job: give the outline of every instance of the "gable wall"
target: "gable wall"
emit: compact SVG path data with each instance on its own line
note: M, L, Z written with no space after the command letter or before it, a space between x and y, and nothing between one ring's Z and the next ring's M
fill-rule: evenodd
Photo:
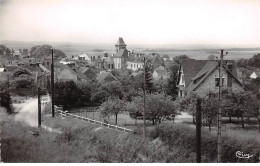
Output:
M215 87L215 80L214 78L219 76L219 70L217 69L215 69L195 90L195 92L202 96L206 95L209 91L209 90L214 92L217 93L219 92L219 87ZM243 87L237 81L233 76L232 78L232 91L243 91ZM224 80L223 87L224 89L227 88L227 72L224 68L223 73Z

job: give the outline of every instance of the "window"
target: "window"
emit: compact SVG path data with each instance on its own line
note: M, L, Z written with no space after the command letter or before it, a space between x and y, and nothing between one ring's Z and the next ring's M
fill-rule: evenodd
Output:
M220 78L216 78L215 76L215 86L218 87L220 86ZM224 79L226 79L222 77L222 88L224 84Z

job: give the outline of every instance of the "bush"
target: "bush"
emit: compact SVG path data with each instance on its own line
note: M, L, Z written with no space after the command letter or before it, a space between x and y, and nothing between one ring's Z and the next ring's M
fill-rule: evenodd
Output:
M158 137L169 146L169 150L178 147L181 149L183 157L191 157L188 155L196 152L196 133L194 129L187 126L181 125L177 125L173 126L172 124L165 124L167 123L156 126L157 127L148 134L153 139ZM259 152L256 147L259 147L259 141L251 139L245 140L224 136L222 136L222 162L230 162L234 163L239 162L258 162ZM206 131L202 131L202 162L216 162L217 154L217 137ZM235 156L236 151L241 151L245 153L253 154L253 157L249 159L240 159ZM197 155L195 155L190 159L195 161Z

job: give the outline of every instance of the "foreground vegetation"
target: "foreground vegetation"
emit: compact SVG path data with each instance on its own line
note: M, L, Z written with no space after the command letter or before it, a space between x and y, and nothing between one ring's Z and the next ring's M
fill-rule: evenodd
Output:
M29 127L20 122L15 122L11 116L7 116L1 120L2 158L4 162L82 162L170 162L196 162L196 150L195 129L182 124L164 123L148 130L146 140L143 140L142 133L138 129L133 133L125 133L87 123L71 118L62 119L58 118L54 119L48 116L44 116L43 124L53 128L61 130L63 134L51 133L39 128L35 128ZM240 135L235 135L231 134L224 135L223 142L223 162L258 162L259 152L257 148L260 144L254 137L244 137ZM213 132L203 131L202 136L202 162L216 162L216 136ZM239 150L245 153L253 154L253 157L249 159L240 159L235 156L235 152Z

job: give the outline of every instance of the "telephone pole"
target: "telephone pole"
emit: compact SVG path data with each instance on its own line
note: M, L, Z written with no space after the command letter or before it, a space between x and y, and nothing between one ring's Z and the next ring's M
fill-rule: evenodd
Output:
M222 123L221 125L222 111L222 90L223 82L222 78L223 62L223 50L221 50L220 60L219 67L219 96L218 94L219 100L219 106L217 120L217 162L220 163L221 161L221 155L222 147L221 143L222 145L221 134L221 127Z
M197 145L196 152L196 161L197 163L201 163L201 98L199 98L197 99L196 110L196 141Z
M144 65L143 69L144 67L143 82L143 137L145 140L146 132L145 127L146 129L145 120L145 110L146 96L145 92L146 88L146 79L145 75L146 69L145 70L146 60L144 56Z
M39 86L38 89L38 127L41 127L41 91Z
M52 100L52 117L56 116L55 115L54 106L54 67L53 52L53 48L52 50L52 57L51 72L51 86Z

